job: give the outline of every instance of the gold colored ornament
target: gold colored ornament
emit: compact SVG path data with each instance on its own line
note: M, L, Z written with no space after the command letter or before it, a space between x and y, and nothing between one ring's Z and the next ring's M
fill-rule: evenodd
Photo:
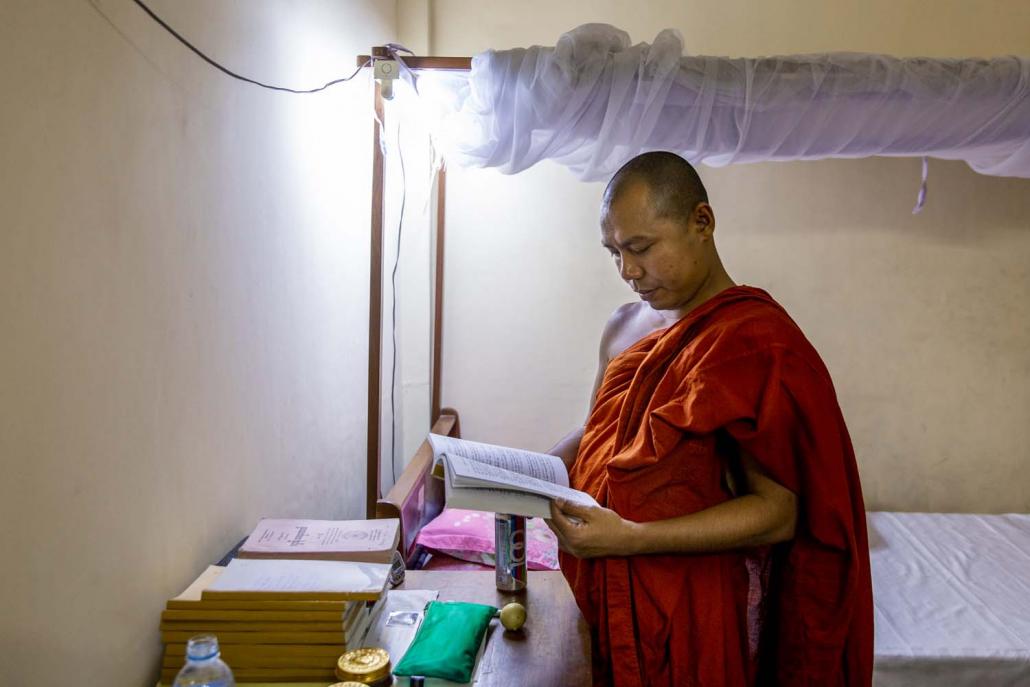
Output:
M335 672L338 679L358 683L362 685L377 685L383 683L389 684L391 673L391 666L389 653L384 649L372 647L366 647L349 651L342 655L338 660Z

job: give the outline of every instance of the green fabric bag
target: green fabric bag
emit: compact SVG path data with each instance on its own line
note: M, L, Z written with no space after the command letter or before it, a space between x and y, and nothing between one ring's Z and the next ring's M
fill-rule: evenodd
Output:
M476 603L431 601L427 604L423 621L402 660L394 667L394 674L402 676L414 676L435 677L466 684L471 680L479 647L491 619L498 612L495 607Z

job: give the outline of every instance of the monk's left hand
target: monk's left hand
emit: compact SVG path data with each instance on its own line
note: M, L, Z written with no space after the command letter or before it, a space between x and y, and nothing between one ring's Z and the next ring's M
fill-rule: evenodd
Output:
M632 553L633 531L636 524L622 518L612 510L598 506L585 506L558 499L550 502L551 518L545 522L555 534L562 550L578 558L587 558L628 555Z

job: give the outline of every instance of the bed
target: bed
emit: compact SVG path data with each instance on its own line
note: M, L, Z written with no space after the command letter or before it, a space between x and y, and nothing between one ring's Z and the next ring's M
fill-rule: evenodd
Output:
M967 514L870 512L868 518L875 612L875 686L882 687L976 686L984 687L1030 685L1030 515L975 515ZM490 571L487 567L427 550L416 542L420 530L444 510L442 482L431 475L432 452L425 441L390 492L376 504L376 517L395 517L401 519L400 549L409 569L458 569ZM458 437L461 428L456 411L445 408L433 428L433 432Z
M981 515L942 513L907 513L875 512L868 514L875 611L875 684L879 687L918 687L937 685L984 687L1030 685L1030 515Z

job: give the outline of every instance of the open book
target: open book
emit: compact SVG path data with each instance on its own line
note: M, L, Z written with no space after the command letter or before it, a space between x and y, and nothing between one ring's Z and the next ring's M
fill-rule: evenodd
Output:
M434 465L442 465L444 469L445 495L447 506L452 507L545 518L550 518L549 500L557 498L584 505L598 505L592 496L569 487L567 470L561 459L555 456L512 448L452 438L431 433L428 438L434 453Z

